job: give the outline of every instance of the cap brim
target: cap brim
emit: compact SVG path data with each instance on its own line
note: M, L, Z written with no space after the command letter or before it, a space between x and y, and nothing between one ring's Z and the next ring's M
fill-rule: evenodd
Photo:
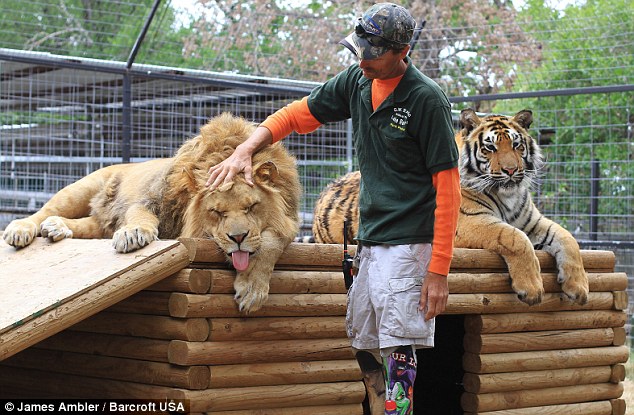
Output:
M338 43L347 48L361 60L371 60L380 57L388 51L388 47L378 47L370 44L367 39L360 37L353 32Z

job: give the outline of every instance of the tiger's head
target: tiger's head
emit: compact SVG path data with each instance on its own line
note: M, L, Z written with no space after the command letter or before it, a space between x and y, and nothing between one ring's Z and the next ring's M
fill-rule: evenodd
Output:
M537 144L527 131L532 123L532 112L528 110L523 110L511 117L500 115L488 115L481 118L471 109L461 110L460 119L460 129L456 136L456 141L460 149L460 165L461 185L478 192L514 192L520 187L530 188L535 182L539 171L543 164L543 157Z

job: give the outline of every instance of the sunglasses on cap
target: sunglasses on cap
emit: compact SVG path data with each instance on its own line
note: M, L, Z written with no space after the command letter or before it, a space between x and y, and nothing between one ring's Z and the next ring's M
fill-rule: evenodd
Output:
M403 46L397 43L387 40L375 34L367 32L364 28L360 22L355 26L355 34L359 37L367 40L372 46L377 47L386 47Z

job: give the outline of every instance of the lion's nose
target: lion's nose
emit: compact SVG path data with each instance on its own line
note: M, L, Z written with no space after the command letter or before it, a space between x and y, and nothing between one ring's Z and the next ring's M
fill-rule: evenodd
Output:
M247 237L248 233L247 231L246 233L234 234L227 234L228 238L237 243L238 244L242 243L243 240Z

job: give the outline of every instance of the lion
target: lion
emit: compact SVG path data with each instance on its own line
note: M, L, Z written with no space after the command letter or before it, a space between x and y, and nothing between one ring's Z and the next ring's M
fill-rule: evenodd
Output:
M139 163L113 165L98 170L59 191L36 213L26 218L14 220L5 229L2 239L15 248L26 248L38 234L54 242L67 238L112 238L112 246L117 252L126 253L137 250L156 240L183 237L213 239L237 271L234 284L236 301L241 312L250 313L259 310L268 298L270 276L276 262L299 231L299 204L301 189L295 160L281 144L274 144L253 155L253 187L246 183L242 174L211 192L205 185L209 166L217 164L229 156L256 127L242 118L224 113L212 119L200 129L200 134L184 143L172 158L157 159Z
M568 231L539 212L530 195L530 190L543 164L543 158L538 143L527 133L533 119L531 110L523 110L511 117L493 114L480 118L472 109L464 109L460 116L460 129L455 136L460 153L461 203L454 247L487 249L500 254L506 261L512 281L512 287L520 300L530 305L541 303L544 292L540 266L534 249L544 250L555 258L558 268L558 279L564 294L571 300L583 305L587 302L589 286L578 243ZM349 221L348 242L356 234L359 222L358 192L362 178L359 171L353 171L336 180L323 190L314 208L313 235L317 243L343 243L343 220Z

